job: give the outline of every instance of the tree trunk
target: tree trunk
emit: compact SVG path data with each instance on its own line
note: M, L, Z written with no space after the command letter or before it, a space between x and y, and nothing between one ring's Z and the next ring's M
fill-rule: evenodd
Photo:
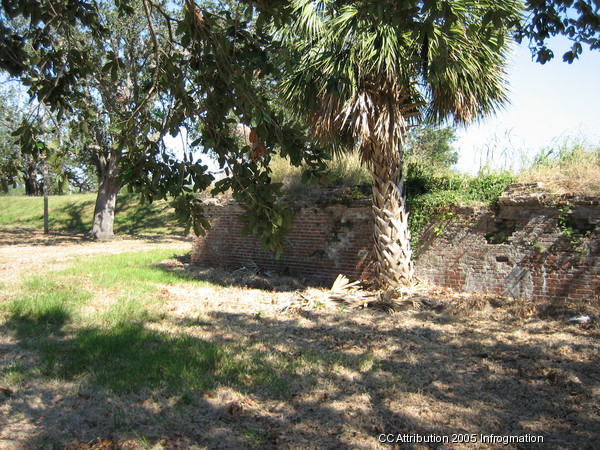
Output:
M27 169L24 174L25 182L25 187L26 195L30 196L34 196L38 194L39 188L38 183L36 177L37 173L34 165L31 164L27 166Z
M98 167L99 185L94 214L93 226L89 236L92 239L110 239L115 235L113 230L117 195L121 187L116 176L118 172L114 158L109 157Z
M404 192L404 181L401 154L400 149L388 148L393 146L383 145L373 149L370 165L373 181L372 187L373 197L374 233L374 244L376 259L377 279L383 289L411 286L414 272L408 224L408 217Z

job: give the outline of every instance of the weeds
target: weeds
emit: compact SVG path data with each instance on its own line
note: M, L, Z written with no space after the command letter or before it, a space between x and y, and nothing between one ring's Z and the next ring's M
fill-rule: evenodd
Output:
M514 177L509 173L482 173L474 177L463 175L460 182L454 173L449 172L446 176L437 175L437 182L425 186L418 185L422 191L406 198L410 213L409 218L409 225L411 232L413 247L418 248L420 234L426 225L435 220L446 223L454 218L453 213L447 208L459 204L490 206L496 203L500 195L509 183L514 182ZM410 190L413 181L410 177L407 181L407 190ZM440 235L444 228L439 226L435 232Z
M581 220L579 221L575 220L571 215L571 210L568 205L558 206L558 210L562 213L557 218L557 224L559 229L565 238L570 244L573 250L575 251L584 253L584 243L595 227L593 225Z
M592 195L600 195L600 152L600 148L591 147L581 142L566 142L557 147L543 150L534 158L530 168L519 174L519 180L529 182L543 182L550 191L560 194L565 193L572 193Z
M360 163L360 157L357 152L354 152L333 157L328 164L328 170L320 181L321 185L330 186L352 187L371 184L371 177L368 169ZM317 191L321 188L317 186L308 186L302 182L303 167L292 166L287 159L280 157L274 157L270 164L272 182L283 183L283 190L288 196L305 198L308 191L312 190Z

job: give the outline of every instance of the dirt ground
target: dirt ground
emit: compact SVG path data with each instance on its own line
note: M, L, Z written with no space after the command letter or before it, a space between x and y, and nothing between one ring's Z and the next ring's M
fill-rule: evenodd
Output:
M221 285L218 289L181 284L164 286L161 293L169 320L147 325L217 343L239 342L291 356L310 353L315 360L299 367L289 395L285 398L261 391L244 392L223 386L202 394L193 402L182 404L173 398L143 394L117 395L97 389L81 380L28 383L10 392L0 392L0 449L32 448L51 441L71 449L136 448L527 448L540 448L531 442L540 439L547 448L596 448L600 433L600 334L597 325L585 328L567 323L564 317L539 317L536 307L526 301L457 294L432 287L423 288L410 297L398 299L394 312L375 308L357 309L327 300L327 290L307 286L306 281L243 270L190 269L183 259L161 262L165 269L194 275ZM134 251L162 247L189 249L190 242L180 238L128 239L101 243L84 241L75 236L42 237L38 233L0 232L0 273L6 290L34 265L39 270L61 267L77 256ZM0 336L0 358L26 355L10 335ZM573 315L597 308L597 298L589 305L570 305Z

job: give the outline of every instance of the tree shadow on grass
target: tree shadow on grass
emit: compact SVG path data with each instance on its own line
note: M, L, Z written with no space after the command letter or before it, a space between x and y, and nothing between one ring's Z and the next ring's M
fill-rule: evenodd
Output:
M310 287L319 288L326 287L322 282L308 279L295 277L274 271L262 270L256 267L243 267L239 268L223 267L190 267L190 252L166 262L162 262L155 265L159 269L175 275L185 281L194 280L206 282L223 287L236 287L254 289L258 289L269 292L283 292L300 291Z
M0 228L0 246L22 245L43 246L62 245L66 244L79 243L84 239L84 235L67 232L61 232L51 231L48 235L44 235L41 230L27 227L17 227L13 228Z
M68 216L64 221L64 225L62 225L63 221L61 221L61 226L63 229L78 233L87 233L91 228L91 218L87 216L84 217L84 211L88 212L91 206L93 211L94 201L85 201L87 202L82 202L64 205L61 209L62 213ZM50 227L55 229L57 226L57 222L51 219L50 223Z
M143 205L140 205L134 208L127 207L127 214L124 218L122 211L118 204L115 220L115 228L118 233L130 234L132 235L137 234L145 230L160 228L165 226L165 221L163 217L158 217L156 209L151 204L147 204ZM173 229L181 234L181 230L177 230L173 225ZM177 234L175 231L173 234Z
M249 313L211 312L205 320L188 323L179 333L159 330L160 322L122 322L110 327L69 328L69 311L55 311L47 317L11 316L1 330L13 336L16 344L31 353L40 373L31 375L30 382L2 401L4 410L35 424L35 434L18 440L26 446L90 442L99 437L116 442L141 438L151 444L205 445L211 448L273 448L307 446L320 448L377 447L379 434L433 435L451 438L453 434L539 435L552 447L591 448L597 433L598 398L593 395L600 386L600 369L592 356L597 348L597 333L577 349L584 357L568 356L538 340L498 340L474 327L461 327L459 334L449 335L427 324L434 316L405 321L374 312L370 321L306 310L289 316L263 317ZM63 380L75 387L58 392L49 379Z

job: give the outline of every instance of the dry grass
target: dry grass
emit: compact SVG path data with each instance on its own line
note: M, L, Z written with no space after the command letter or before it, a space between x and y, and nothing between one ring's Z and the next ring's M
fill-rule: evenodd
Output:
M600 148L589 149L579 145L571 147L562 148L548 152L539 156L531 168L522 172L519 176L519 180L523 182L543 182L551 192L559 194L572 193L588 195L600 195Z
M352 152L333 157L328 163L328 175L321 180L325 184L337 186L346 186L371 185L371 177L368 169L360 163L360 157L358 152ZM271 162L270 167L273 171L272 176L273 182L284 183L284 189L289 193L303 195L303 191L312 187L300 182L304 168L292 166L286 158L276 157Z
M206 343L230 350L231 362L249 367L233 382L221 381L209 390L180 392L135 390L129 393L116 393L89 382L88 378L60 379L38 376L20 379L18 368L35 367L36 356L16 334L0 324L0 351L4 366L14 367L9 394L0 393L0 448L64 447L73 449L130 448L390 448L377 440L382 433L449 437L476 433L478 442L470 444L448 444L444 448L481 448L480 434L541 436L550 448L593 448L600 418L600 368L597 363L600 347L598 328L586 329L566 324L563 317L543 318L526 302L513 302L500 298L460 295L434 288L420 291L417 297L401 300L399 309L391 315L375 309L354 310L318 301L292 308L281 308L299 297L326 298L326 290L303 285L297 280L249 271L228 272L215 269L191 269L178 259L169 259L158 266L167 271L218 284L213 288L183 281L160 286L162 318L142 324L157 336L185 335L191 342ZM53 257L47 246L23 245L15 251L3 249L2 256L30 262L36 255L41 267L48 267ZM102 247L91 244L63 244L59 249L64 256L95 251L102 253ZM490 448L519 448L523 446L499 444ZM400 448L425 448L417 444L402 444ZM178 349L172 349L172 359L182 358ZM110 297L109 289L98 294ZM265 371L272 376L262 380Z

